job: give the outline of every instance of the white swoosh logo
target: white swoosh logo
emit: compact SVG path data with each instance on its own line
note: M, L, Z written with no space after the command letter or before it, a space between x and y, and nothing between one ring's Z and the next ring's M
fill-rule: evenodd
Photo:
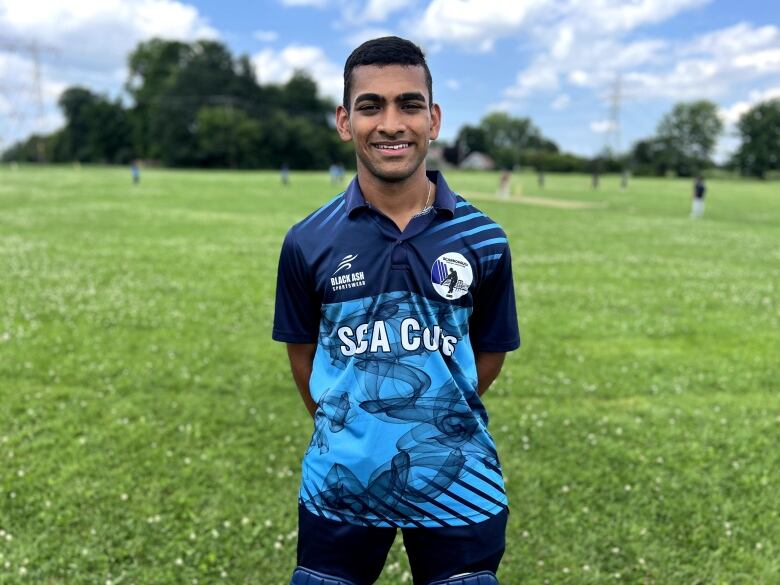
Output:
M345 256L339 264L336 270L333 275L337 274L340 270L349 270L352 266L351 262L357 258L358 254L350 255Z

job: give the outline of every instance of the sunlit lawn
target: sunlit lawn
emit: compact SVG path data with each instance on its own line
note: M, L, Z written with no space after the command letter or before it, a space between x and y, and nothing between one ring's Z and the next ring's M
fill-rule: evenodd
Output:
M294 566L298 466L309 439L310 423L290 378L283 346L270 340L276 262L282 237L289 226L338 192L323 174L293 174L291 186L283 188L276 173L147 171L134 189L128 169L0 168L0 583L115 584L221 583L285 585ZM591 202L593 209L565 209L484 199L474 202L505 227L512 247L523 348L511 356L486 401L507 478L512 511L501 582L510 585L619 583L700 584L776 584L780 580L780 185L743 181L710 181L704 221L689 220L689 180L636 179L622 192L617 177L604 177L600 190L591 190L589 176L547 176L544 191L530 174L513 179L524 196ZM449 173L448 182L463 195L494 193L498 174ZM399 542L379 583L386 585L410 582Z

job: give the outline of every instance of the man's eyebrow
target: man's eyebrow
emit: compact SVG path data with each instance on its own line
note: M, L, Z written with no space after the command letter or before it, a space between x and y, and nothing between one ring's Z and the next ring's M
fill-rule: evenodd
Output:
M408 92L398 95L395 101L399 102L408 101L421 101L425 102L426 101L425 97L422 93L418 92Z
M425 102L426 100L424 94L417 92L405 92L397 96L394 101L398 102L413 101L420 101ZM357 96L354 101L355 104L365 101L377 102L381 102L385 101L383 97L375 93L365 93Z
M358 103L362 101L372 101L379 102L383 101L380 95L373 93L366 93L358 95L355 99L353 103Z

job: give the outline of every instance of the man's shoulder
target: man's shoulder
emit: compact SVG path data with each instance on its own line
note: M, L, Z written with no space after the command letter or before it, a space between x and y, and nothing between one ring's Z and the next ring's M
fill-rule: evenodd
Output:
M337 195L296 223L288 230L288 237L294 238L297 242L302 243L309 241L322 241L323 237L327 238L327 229L335 226L336 221L338 221L338 214L343 211L345 198L344 197L345 193L342 192Z
M466 223L466 222L492 226L494 231L492 233L499 235L506 238L506 234L503 228L500 224L463 196L457 193L453 192L456 200L454 215L450 221L460 223Z

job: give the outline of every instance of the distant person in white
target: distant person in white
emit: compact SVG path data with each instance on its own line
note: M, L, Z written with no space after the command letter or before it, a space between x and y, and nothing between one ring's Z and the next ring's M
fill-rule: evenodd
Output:
M702 217L704 212L704 200L706 189L703 177L698 175L694 183L692 202L691 218L698 219Z

